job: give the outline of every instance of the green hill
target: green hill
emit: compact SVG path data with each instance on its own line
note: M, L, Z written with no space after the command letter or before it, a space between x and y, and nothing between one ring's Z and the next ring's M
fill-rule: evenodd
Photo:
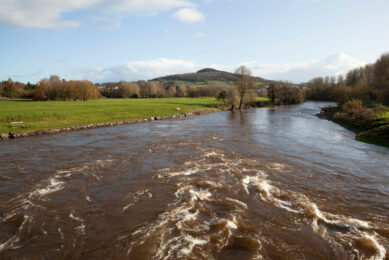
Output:
M189 73L172 75L156 78L151 81L155 81L164 82L170 84L174 84L181 85L179 84L189 85L193 85L204 86L208 85L213 82L221 82L229 84L233 83L235 79L235 75L229 72L221 71L210 68L206 68L193 73ZM256 82L256 86L267 85L273 81L268 80L258 77L253 77L254 81Z

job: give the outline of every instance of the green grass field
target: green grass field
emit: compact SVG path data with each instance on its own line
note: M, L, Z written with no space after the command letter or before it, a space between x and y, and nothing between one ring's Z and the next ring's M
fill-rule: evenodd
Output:
M382 119L383 118L387 120L389 120L389 111L388 111L382 115Z
M381 124L384 123L385 123L389 124L389 107L385 107L386 109L386 111L382 112L378 112L377 115L377 122Z
M256 100L262 102L268 102L271 100L269 98L265 97L257 97Z
M158 98L154 99L102 99L86 101L34 101L24 100L0 101L0 133L14 132L20 132L33 130L92 124L93 123L111 122L116 121L132 119L149 118L153 116L164 116L184 113L201 110L217 110L217 106L223 103L213 98ZM22 120L27 128L11 128L11 122L17 122ZM176 108L182 108L178 112Z

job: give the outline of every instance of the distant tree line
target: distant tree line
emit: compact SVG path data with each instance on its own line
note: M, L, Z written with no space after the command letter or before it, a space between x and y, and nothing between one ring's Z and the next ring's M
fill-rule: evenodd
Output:
M69 81L62 80L57 76L53 75L48 79L42 79L39 83L34 85L29 83L25 84L20 82L14 82L11 78L6 81L0 82L0 99L5 99L26 98L43 101L48 100L86 100L99 98L99 93L96 85L89 81L77 81L73 80Z
M33 100L63 100L61 101L70 100L81 100L85 101L91 99L95 99L99 98L99 93L97 88L92 82L84 80L82 81L77 81L73 80L69 81L62 80L57 76L53 75L48 79L42 79L37 85L34 90L33 95Z
M55 75L42 79L37 85L26 84L14 82L10 79L1 83L0 88L0 93L2 97L13 98L30 98L43 101L48 100L57 100L61 101L72 100L83 100L96 99L100 97L113 98L147 98L180 97L214 97L222 101L233 109L257 105L258 92L263 96L268 95L274 105L295 104L300 103L304 101L304 93L300 88L286 82L273 82L268 89L266 85L260 86L256 85L256 78L251 76L251 71L244 66L240 66L235 72L232 82L218 81L210 81L205 85L197 85L189 82L163 81L158 80L130 82L122 81L115 83L111 82L102 84L94 84L89 81L74 81L76 80L67 81ZM205 71L204 73L217 73L213 71ZM223 73L229 75L232 73Z
M163 82L153 81L145 82L147 81L129 82L121 81L118 83L107 83L99 85L101 95L110 98L151 98L174 97L218 97L222 91L227 92L232 86L226 83L218 82L213 83L207 86L203 86L176 84L167 84Z
M306 97L311 100L330 101L335 101L340 105L352 100L355 99L361 100L364 106L372 106L377 103L380 104L389 105L389 54L384 54L373 64L371 64L358 68L349 71L345 76L341 75L337 77L320 77L312 79L306 86Z
M6 80L8 81L4 81L0 82L0 97L12 99L13 98L31 98L33 94L33 90L36 86L29 83L25 84L20 82L15 82L11 79Z
M299 104L304 102L305 100L305 95L304 90L300 88L300 87L290 83L281 81L279 82L272 82L267 90L268 99L269 98L271 103L277 105Z

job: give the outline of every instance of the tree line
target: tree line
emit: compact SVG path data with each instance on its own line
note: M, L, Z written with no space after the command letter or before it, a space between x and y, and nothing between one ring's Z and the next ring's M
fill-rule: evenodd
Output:
M301 87L287 82L283 82L281 81L279 82L275 82L271 83L267 91L268 98L269 98L271 103L277 105L299 104L304 102L305 100L305 93Z
M49 100L82 100L97 99L100 95L96 86L92 82L84 80L80 81L73 80L69 81L62 80L57 76L54 75L49 78L42 79L39 83L35 84L16 82L9 78L7 81L0 82L0 99L6 99L25 98L42 101Z
M128 82L121 81L118 83L107 83L100 85L98 85L101 90L101 95L110 98L151 98L174 97L217 97L222 91L226 91L233 86L222 82L216 82L209 85L200 87L195 85L169 84L164 82L154 81L145 82L147 81Z
M91 82L86 80L78 81L74 80L68 81L62 80L57 76L53 75L48 79L42 79L35 88L33 94L33 99L42 101L47 100L59 100L63 101L68 100L81 100L85 101L91 99L95 99L99 98L99 94L96 86Z
M6 80L8 81L4 81L0 82L0 98L6 99L19 98L31 98L35 87L36 86L30 83L25 84L20 82L15 82L11 79Z
M334 108L331 107L322 109L323 115L337 122L341 122L351 126L359 131L367 131L357 137L377 144L388 142L389 138L389 126L387 120L382 120L381 116L389 109L384 106L389 106L389 54L383 54L375 63L350 70L345 76L340 75L336 78L334 77L316 78L312 80L307 84L306 93L308 99L314 100L333 101L337 102L338 106Z
M350 70L345 76L341 75L337 77L320 77L312 79L306 86L306 97L311 100L328 101L335 101L340 105L345 104L345 103L354 99L360 100L364 106L374 106L374 104L380 104L389 105L389 54L384 54L373 64L369 64L365 66Z
M191 84L185 85L174 82L158 81L144 81L130 82L122 81L115 83L94 84L89 81L62 80L56 75L41 80L35 85L14 82L10 79L0 83L0 92L1 96L9 98L30 98L43 101L48 100L58 100L62 101L71 100L83 100L96 99L100 97L113 98L151 98L174 97L214 97L222 100L224 104L231 106L231 109L256 105L256 100L260 88L262 97L268 95L274 105L295 104L304 102L304 93L300 88L286 82L272 82L268 88L264 86L258 87L254 78L250 70L244 66L240 66L235 72L232 82L212 81L207 85L201 86Z

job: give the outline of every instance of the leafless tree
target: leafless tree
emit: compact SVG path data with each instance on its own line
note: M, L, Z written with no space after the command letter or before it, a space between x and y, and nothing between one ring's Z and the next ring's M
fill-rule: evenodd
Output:
M235 74L236 79L235 83L235 87L238 93L240 98L239 105L239 109L241 109L243 102L244 97L248 90L253 89L254 85L254 82L251 76L251 72L248 68L244 66L240 66L240 67L236 69Z

